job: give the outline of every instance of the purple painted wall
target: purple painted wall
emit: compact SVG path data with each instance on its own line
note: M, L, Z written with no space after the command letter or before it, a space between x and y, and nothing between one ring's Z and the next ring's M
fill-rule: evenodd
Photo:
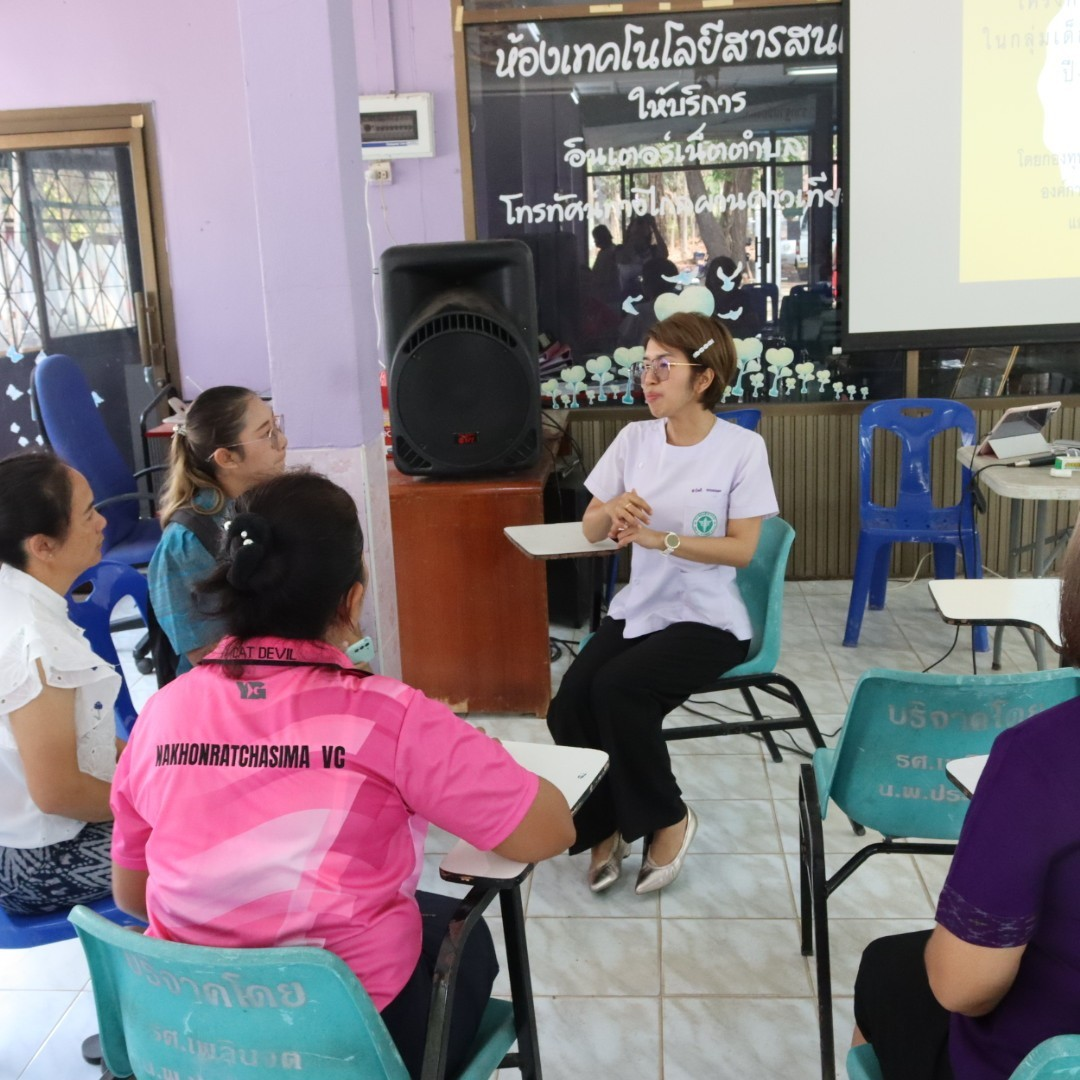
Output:
M393 184L369 189L368 210L376 255L393 244L464 240L464 230L453 58L452 12L449 0L355 0L354 9L359 85L363 94L431 92L434 96L435 158L393 161ZM385 48L388 33L393 48Z
M260 389L269 386L269 377L237 19L235 6L215 0L187 0L182 4L141 0L113 0L92 4L73 4L60 0L37 0L33 3L9 5L3 20L8 41L48 44L46 49L26 48L23 62L0 65L0 108L23 109L129 102L153 102L180 356L185 374L203 386L222 381L225 370L230 380Z
M6 40L26 43L25 63L0 65L0 109L26 109L125 102L153 102L181 367L187 392L227 380L265 390L270 384L265 310L237 9L223 0L102 0L87 5L55 0L6 5L3 22ZM391 187L371 189L369 202L375 258L387 244L455 239L463 237L449 0L353 0L360 85L364 93L429 90L435 94L436 158L396 163ZM299 68L282 77L303 77Z

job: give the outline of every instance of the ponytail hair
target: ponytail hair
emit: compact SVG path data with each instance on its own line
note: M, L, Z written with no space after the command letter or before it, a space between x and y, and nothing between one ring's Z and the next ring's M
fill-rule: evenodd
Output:
M189 407L183 419L177 426L170 445L168 478L160 502L160 518L163 526L167 525L173 514L182 507L190 507L197 512L213 515L219 513L227 501L227 497L217 477L218 468L211 455L219 448L236 446L242 432L249 400L256 396L253 391L238 386L219 386L203 391ZM213 504L208 508L193 506L193 500L198 490L208 490L215 494Z
M293 470L250 489L236 501L236 516L229 522L215 571L195 587L197 592L209 599L209 612L223 621L227 634L243 641L259 635L299 640L319 640L339 615L351 586L364 580L363 563L364 540L354 500L346 491L322 475L304 470Z

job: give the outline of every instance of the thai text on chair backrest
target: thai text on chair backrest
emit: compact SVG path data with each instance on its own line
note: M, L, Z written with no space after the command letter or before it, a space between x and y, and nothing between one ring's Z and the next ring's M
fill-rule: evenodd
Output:
M338 957L317 948L223 949L184 945L131 934L79 907L72 915L91 969L103 1049L115 1073L131 1067L139 1076L198 1075L205 1080L229 1080L240 1075L258 1080L296 1071L325 1080L365 1077L407 1080L407 1073L375 1008L350 969Z
M868 671L859 679L848 708L827 793L849 817L888 836L956 840L969 802L945 775L946 762L959 757L988 753L997 733L1080 693L1080 672L1068 669L1002 676L942 675L879 670Z

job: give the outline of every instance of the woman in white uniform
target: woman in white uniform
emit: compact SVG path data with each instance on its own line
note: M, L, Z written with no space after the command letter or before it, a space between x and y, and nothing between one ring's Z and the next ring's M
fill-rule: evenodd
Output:
M621 431L585 481L593 497L583 517L583 531L592 542L611 536L622 547L633 545L630 583L613 600L609 614L569 669L549 710L548 726L557 744L601 748L610 755L610 770L576 817L577 840L570 853L592 849L587 883L597 893L616 881L630 842L644 835L647 842L635 890L640 894L661 889L677 877L698 824L692 810L683 802L661 731L664 716L713 679L745 659L753 629L736 585L735 570L752 560L764 518L778 512L764 441L755 433L718 419L712 411L736 370L735 348L727 329L701 314L678 313L650 328L640 374L645 400L654 419L630 424Z
M122 680L111 665L94 654L79 628L70 621L65 596L78 576L100 561L105 520L95 508L91 488L84 477L51 454L31 453L0 460L0 908L18 914L55 911L108 896L111 888L111 835L110 782L117 764L113 705Z

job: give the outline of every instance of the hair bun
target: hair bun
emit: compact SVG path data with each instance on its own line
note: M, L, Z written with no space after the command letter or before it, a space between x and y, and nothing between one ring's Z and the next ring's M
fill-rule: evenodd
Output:
M242 513L226 524L225 554L228 565L227 580L234 588L244 591L253 591L256 577L272 545L272 529L268 521L260 515L249 513Z

